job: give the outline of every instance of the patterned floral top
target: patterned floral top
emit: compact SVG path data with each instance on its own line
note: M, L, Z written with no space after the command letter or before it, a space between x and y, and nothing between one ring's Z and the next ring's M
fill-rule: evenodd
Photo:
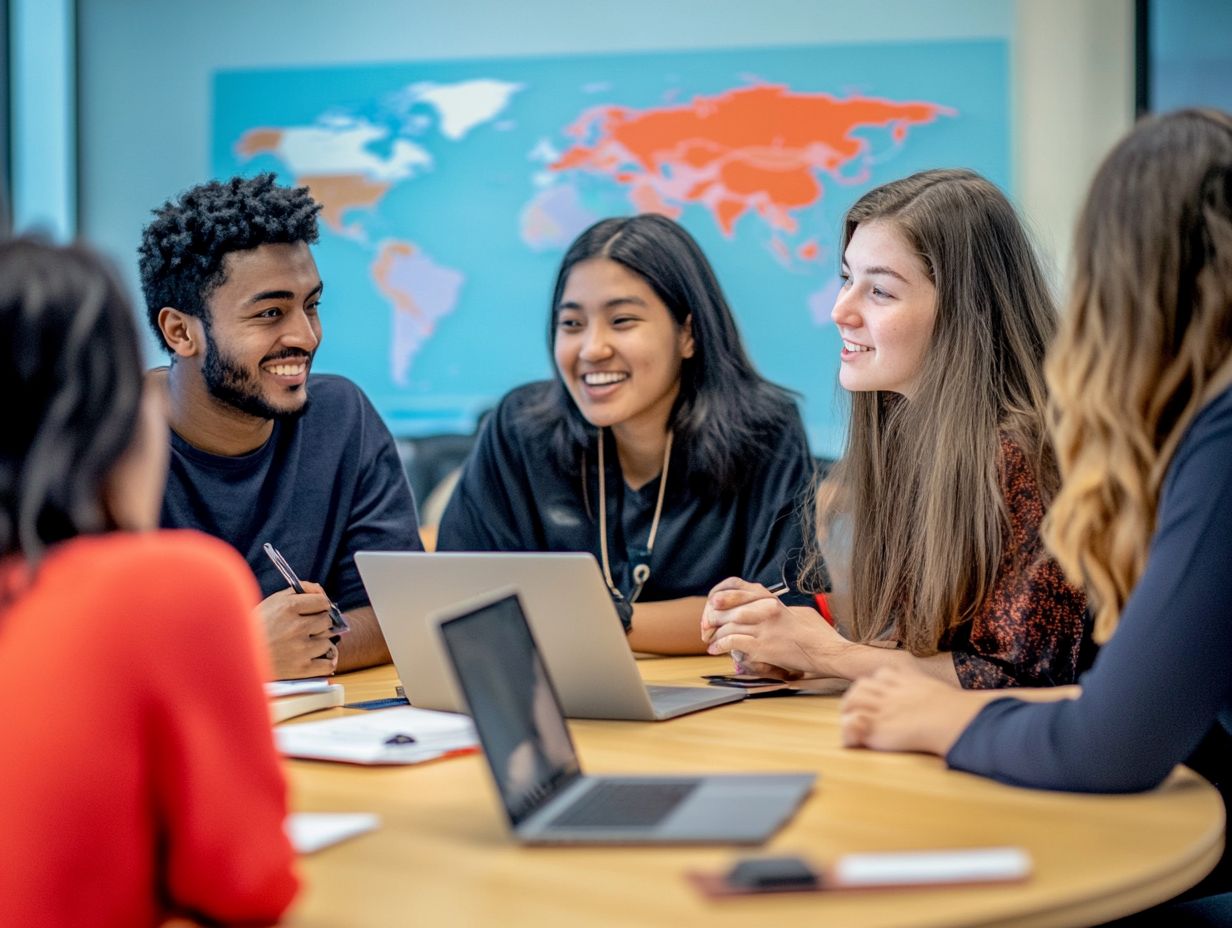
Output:
M1012 440L1002 435L1000 478L1011 522L992 593L973 620L953 630L942 643L942 649L952 652L955 669L963 688L1040 687L1074 683L1088 664L1092 653L1084 592L1068 584L1058 563L1047 555L1039 532L1045 509L1024 452Z

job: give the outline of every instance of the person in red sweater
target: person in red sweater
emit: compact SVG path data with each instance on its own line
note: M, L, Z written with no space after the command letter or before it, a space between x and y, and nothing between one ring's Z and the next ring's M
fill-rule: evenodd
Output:
M250 614L260 595L243 559L223 543L192 531L156 532L167 463L165 398L143 384L140 351L131 307L109 270L87 249L16 240L0 244L0 395L7 399L0 453L0 702L0 893L4 923L25 926L140 926L180 917L209 923L269 924L277 921L297 892L292 850L283 830L287 801L261 685L267 658Z

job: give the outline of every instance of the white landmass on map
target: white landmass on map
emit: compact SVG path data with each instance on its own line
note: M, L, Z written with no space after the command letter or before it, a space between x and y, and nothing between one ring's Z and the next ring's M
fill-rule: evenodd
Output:
M346 223L346 215L356 210L373 211L393 186L433 166L432 156L425 149L403 138L396 138L384 157L368 148L372 144L389 138L391 130L354 117L333 116L322 118L312 126L258 127L245 132L235 145L236 154L243 162L263 153L273 154L293 176L296 183L308 186L312 195L322 206L321 219L336 234L361 242L367 241L363 224Z
M561 151L548 138L539 138L527 155L528 160L533 162L547 165L553 163L561 157Z
M315 125L251 131L244 136L237 147L240 153L248 157L260 151L269 151L275 154L294 175L301 178L322 175L361 175L372 181L389 183L410 178L419 170L430 168L433 163L432 155L419 145L402 138L394 139L387 157L381 157L368 148L371 144L389 138L390 130L357 118L332 117ZM270 138L260 138L256 133L270 133Z
M413 104L421 102L432 106L439 115L439 132L450 141L459 141L476 127L494 119L504 111L514 94L523 89L525 85L491 79L474 79L455 83L443 84L429 81L412 83L395 95L395 106L408 110Z

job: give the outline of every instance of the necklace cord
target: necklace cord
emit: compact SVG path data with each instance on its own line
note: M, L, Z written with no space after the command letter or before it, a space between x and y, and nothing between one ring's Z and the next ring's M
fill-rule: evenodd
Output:
M600 427L598 431L598 460L600 543L601 562L606 582L612 595L618 599L626 599L615 584L611 571L607 539L607 526L605 446L604 428ZM674 432L668 431L658 493L647 545L647 560L652 555L663 508ZM638 564L634 571L635 586L628 599L630 603L635 602L650 574L649 564Z

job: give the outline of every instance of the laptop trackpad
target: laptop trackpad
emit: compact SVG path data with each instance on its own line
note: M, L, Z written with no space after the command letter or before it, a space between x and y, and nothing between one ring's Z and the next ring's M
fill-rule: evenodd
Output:
M757 843L766 840L793 812L811 787L812 775L719 775L696 778L605 778L593 780L594 785L571 798L566 809L556 814L538 833L542 839L625 842L653 841Z
M717 775L704 777L702 784L665 824L664 829L687 840L723 840L737 842L760 842L767 838L791 816L811 787L812 777L761 775Z

